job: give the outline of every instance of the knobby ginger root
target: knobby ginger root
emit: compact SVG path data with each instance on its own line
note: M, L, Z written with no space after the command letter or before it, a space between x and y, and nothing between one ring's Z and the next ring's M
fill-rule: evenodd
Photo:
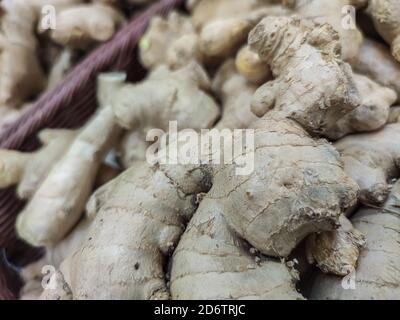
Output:
M364 132L373 131L382 128L388 121L390 106L396 102L397 98L396 92L389 88L383 87L366 77L361 75L354 74L354 79L359 93L362 99L361 105L338 121L331 130L328 135L331 139L338 139L348 134L356 132Z
M375 27L378 32L391 47L392 54L395 59L400 62L400 24L399 20L400 12L400 5L399 1L395 0L369 0L369 5L366 11L369 13L373 20Z
M337 58L337 51L330 49L340 47L337 35L328 25L308 25L296 18L271 18L263 20L251 33L249 39L250 46L259 54L260 58L270 63L276 79L259 88L254 97L253 108L259 116L274 108L251 127L255 129L255 170L247 176L234 176L234 166L227 166L220 170L214 182L224 209L224 215L228 223L236 232L264 254L275 256L287 256L298 243L308 235L314 232L334 229L340 214L347 208L355 203L357 191L355 183L345 175L340 162L339 155L325 140L312 139L307 133L324 134L329 126L335 123L343 114L352 110L358 105L358 96L352 80L351 70ZM289 53L294 51L298 54L294 58ZM324 81L318 80L317 73ZM326 54L330 55L331 59L326 59ZM296 190L302 190L301 195Z
M252 123L258 119L251 111L251 103L253 95L256 90L256 86L248 82L245 77L238 73L234 61L231 59L225 62L219 69L214 78L212 86L214 93L218 95L222 103L223 114L220 120L216 126L217 129L229 128L230 129L244 129L249 127Z
M275 79L266 83L257 90L254 96L252 110L256 115L261 116L271 109L278 111L284 111L290 118L294 119L308 131L321 135L329 136L329 130L335 125L336 121L360 105L360 99L354 81L350 66L339 59L340 45L338 35L329 24L318 25L306 20L300 20L296 18L282 18L266 18L249 34L249 43L251 48L259 54L260 58L270 64ZM324 59L327 55L331 59ZM296 52L295 57L291 52Z
M65 259L83 242L91 224L91 220L86 217L84 217L72 231L70 234L58 243L52 246L46 248L45 256L39 260L28 265L21 270L21 276L25 284L22 290L20 299L25 300L38 300L44 289L43 285L44 280L48 267L56 269L60 266L61 262Z
M207 23L218 20L222 19L238 17L249 14L249 13L269 5L273 1L265 0L253 0L249 1L237 0L200 0L196 6L193 6L192 16L192 20L194 25L197 30L201 30ZM277 6L272 7L276 10L282 11L285 9L281 8L277 9L279 7ZM270 15L274 15L277 13L273 13Z
M349 270L350 274L345 279L321 274L315 280L311 294L311 299L333 299L376 300L399 299L400 293L400 276L398 267L400 263L400 244L399 240L400 222L399 214L400 198L400 184L398 181L394 186L388 199L383 208L372 208L364 207L359 210L351 220L354 226L366 236L367 244L361 253L357 268ZM355 288L348 288L352 281L354 284Z
M176 121L179 130L189 128L196 130L211 127L219 116L219 109L215 102L204 90L208 90L210 86L208 77L204 70L196 63L192 63L184 68L176 71L171 71L163 65L154 70L147 79L140 83L136 84L126 84L113 93L112 104L118 122L123 128L130 129L157 128L164 130L168 129L170 121Z
M146 32L142 37L139 44L139 55L142 65L148 69L154 68L162 64L166 64L175 69L182 67L193 60L201 61L201 57L199 57L198 44L198 37L190 20L190 18L176 12L172 12L166 19L157 16L152 19Z
M30 201L17 218L17 230L19 235L29 243L37 246L42 245L50 245L59 241L66 235L77 222L90 195L99 168L113 141L120 131L115 122L114 114L108 100L110 92L122 85L125 78L123 74L101 75L99 82L99 101L102 108L80 132L60 161L55 164ZM103 92L106 88L111 91Z
M389 50L382 44L369 39L365 39L357 57L352 63L354 70L357 72L365 75L384 86L391 88L396 91L399 99L400 97L400 65L390 54Z
M110 6L99 4L83 4L64 9L58 12L56 17L57 25L56 29L50 31L50 36L52 40L61 45L86 50L101 42L107 41L111 38L118 28L125 20L122 14L116 9Z
M50 171L52 167L64 154L77 134L77 132L72 130L52 129L45 129L40 132L38 137L43 146L37 151L30 153L8 150L0 150L0 160L4 167L0 170L1 174L0 183L1 187L7 187L13 185L18 184L17 193L21 199L30 199L34 193Z
M246 15L241 15L237 17L224 18L209 22L203 27L199 35L199 49L205 62L211 64L218 62L222 59L227 57L232 54L244 44L250 31L264 16L273 15L269 7L266 7L250 12Z
M353 180L357 182L360 188L360 194L359 199L362 203L371 204L380 204L384 202L389 192L389 188L388 181L398 176L399 172L400 144L393 142L400 138L400 124L397 123L388 125L380 131L369 133L352 135L342 139L335 143L335 147L342 155L345 171Z
M235 299L302 299L301 295L295 290L295 284L299 277L294 270L290 270L281 262L252 254L253 250L230 229L225 220L218 204L219 199L213 198L213 194L209 194L202 201L199 208L190 222L175 251L173 257L171 275L171 294L173 299L214 299L218 300Z
M356 267L360 252L365 245L365 237L361 232L354 228L350 221L343 215L341 215L339 221L340 225L337 230L311 235L307 240L307 256L312 258L310 262L311 263L315 261L318 267L325 273L331 273L337 275L345 276L352 270Z
M27 1L15 0L2 4L5 8L5 13L1 20L0 49L1 49L0 60L0 105L14 108L19 106L26 100L36 95L45 87L46 79L38 58L38 42L35 36L35 26L37 18L36 13Z
M138 162L117 178L97 191L92 197L87 206L89 216L93 218L93 223L82 245L62 263L60 269L66 281L60 286L71 288L73 299L169 299L164 272L167 256L172 252L196 207L196 194L205 191L209 188L209 172L200 166L187 168L179 166L161 167L157 165L152 167L147 164ZM45 290L45 295L51 294L50 290ZM86 272L95 269L96 273Z
M236 67L239 73L243 75L246 79L252 83L256 84L260 84L264 83L268 80L270 80L272 76L269 67L266 63L261 60L257 53L251 51L248 46L244 46L238 53L235 61Z
M357 5L357 1L349 0L282 0L283 3L290 4L289 6L298 14L302 17L312 19L316 22L321 23L329 23L339 34L342 47L342 57L344 61L349 61L357 55L363 40L362 33L355 27L349 26L346 28L342 25L347 22L344 18L343 13L344 6L353 5Z

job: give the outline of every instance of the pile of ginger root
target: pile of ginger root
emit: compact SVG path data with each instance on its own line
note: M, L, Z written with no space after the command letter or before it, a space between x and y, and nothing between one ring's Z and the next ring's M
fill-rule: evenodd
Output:
M30 153L0 149L0 188L14 186L18 197L28 202L17 216L16 227L19 238L33 246L46 248L43 258L19 269L23 284L19 299L66 300L108 299L113 300L215 300L259 299L267 300L344 299L400 299L400 106L400 29L396 13L400 13L400 2L387 0L187 0L184 7L171 12L165 17L154 16L138 44L138 58L148 72L146 78L136 83L127 82L125 72L106 72L97 75L97 111L83 127L75 129L44 129L38 133L41 148ZM112 36L128 17L115 1L52 0L58 11L60 29L45 31L37 26L42 0L23 1L31 4L30 10L13 0L1 16L2 47L0 68L0 102L4 110L19 112L38 94L59 80L85 53ZM180 132L190 129L202 137L208 129L230 132L240 129L254 133L252 147L242 149L238 158L252 158L252 170L238 175L238 163L197 161L176 164L155 157L149 160L150 150L169 157L183 152L196 153L197 144L186 145L176 137L154 134L169 131L172 122ZM349 12L341 9L349 5L357 14L353 28L345 29L341 23ZM243 146L243 140L223 141L235 149ZM21 25L16 25L15 13L28 15ZM221 143L217 151L206 144L209 155L224 151ZM8 64L11 55L20 57L20 65ZM155 1L125 1L133 5L144 5ZM98 10L99 25L94 28L96 16L89 10ZM368 28L357 19L367 19L373 24ZM72 18L82 12L82 19Z

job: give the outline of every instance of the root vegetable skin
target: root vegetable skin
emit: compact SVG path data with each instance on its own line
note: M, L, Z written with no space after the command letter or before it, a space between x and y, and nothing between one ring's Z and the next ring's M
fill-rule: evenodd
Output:
M72 143L69 149L58 163L54 165L49 174L40 186L28 204L17 218L17 231L22 238L34 245L50 245L59 241L67 234L80 218L87 200L92 190L98 170L115 137L120 133L115 121L114 113L108 103L108 95L100 90L98 99L103 107L82 130ZM123 84L125 78L124 74L101 75L99 82L99 88L104 89L108 86L113 89Z
M340 214L347 208L355 204L358 189L354 182L345 175L337 152L324 140L314 140L298 125L291 120L283 118L272 111L251 126L255 131L255 142L254 171L247 176L236 176L234 166L226 166L215 175L212 191L220 201L220 206L229 225L244 239L261 252L269 256L279 256L286 257L305 237L314 232L327 231L335 229Z
M199 34L199 49L206 64L216 64L225 58L235 53L245 42L251 29L265 16L278 16L283 15L286 13L280 6L278 11L266 6L264 6L257 10L251 11L246 14L244 13L238 16L222 18L208 23L202 28Z
M378 205L384 202L389 192L388 181L398 176L399 170L400 147L398 143L392 143L400 137L400 123L387 125L384 129L376 132L354 135L349 136L340 140L334 144L335 148L341 153L344 164L344 168L346 172L353 180L357 182L360 188L360 194L359 199L362 203Z
M364 132L373 131L382 128L388 121L390 107L397 100L397 96L396 92L389 88L383 87L366 77L360 75L354 74L354 79L359 93L362 99L361 105L341 119L336 124L331 130L328 135L330 138L338 139L348 134L356 132Z
M329 273L341 276L346 276L350 270L355 270L360 253L360 252L365 245L365 238L363 234L352 226L351 222L343 215L342 215L339 220L340 225L337 230L313 235L307 239L307 256L312 258L310 262L316 262L317 266L325 273Z
M6 11L1 21L2 33L0 43L1 52L0 59L1 76L0 77L0 105L13 108L20 107L23 102L39 93L45 87L46 81L44 73L38 59L38 43L35 37L35 32L36 13L29 4L19 1L9 1L3 5Z
M50 245L62 239L79 219L92 189L98 169L108 149L116 131L113 112L110 108L104 108L77 137L61 160L54 166L26 207L19 215L17 219L17 231L21 238L34 245ZM102 135L97 134L101 131Z
M139 45L139 55L142 65L148 69L152 69L162 64L166 64L175 69L183 67L193 60L201 60L198 48L198 37L193 28L190 18L173 11L166 19L157 16L152 19L146 32L141 39Z
M32 153L26 153L9 150L1 150L0 157L4 167L0 170L1 174L1 185L3 188L18 184L17 193L21 199L29 199L38 188L49 172L54 164L60 159L76 135L76 131L68 130L45 129L39 133L39 139L44 146L37 151Z
M360 105L360 98L357 91L350 66L339 59L340 45L337 33L327 24L317 25L307 21L294 18L266 18L253 29L249 36L249 44L251 49L258 53L261 59L270 64L275 79L266 83L257 90L254 96L252 107L253 112L259 116L263 116L268 110L282 111L302 125L308 132L329 137L329 131L339 119ZM292 56L290 52L296 52L296 56Z
M337 277L320 274L315 280L311 295L311 299L368 300L382 300L399 299L400 291L399 287L400 277L398 266L400 262L399 249L399 236L400 224L398 208L400 203L400 184L398 181L393 188L388 200L382 209L378 208L374 209L366 207L360 209L351 220L354 226L366 236L367 242L366 247L362 250L358 265L353 274L353 279L355 282L355 290L346 290L342 285L342 279Z
M75 299L168 299L169 295L163 269L166 263L166 259L176 245L187 221L194 212L196 205L195 200L196 194L208 188L208 174L200 167L185 169L175 166L168 172L168 168L150 167L145 163L136 163L128 170L93 195L87 206L89 216L93 218L93 224L82 246L62 264L61 271ZM105 276L99 277L95 274L85 272L94 268Z
M391 47L392 54L395 59L400 63L400 24L399 20L400 10L400 3L396 0L369 0L369 5L367 11L371 16L373 20L375 27L379 33Z
M257 53L251 51L248 46L244 46L238 53L235 60L235 64L237 69L239 73L243 75L248 81L257 85L264 83L272 78L271 72L269 66L260 59Z
M152 72L148 79L138 84L127 84L115 91L111 103L118 122L121 126L127 129L131 129L158 128L167 131L170 121L177 121L178 129L182 129L191 128L195 130L211 127L219 116L219 108L211 97L204 91L210 88L209 80L204 70L197 63L192 63L182 69L172 72L165 66L161 66Z
M50 38L60 45L72 47L78 49L88 49L94 46L95 44L109 40L113 35L117 29L125 20L122 14L117 10L110 6L99 4L90 4L86 5L80 5L62 10L57 15L57 28L51 31Z
M130 131L125 133L123 137L118 145L116 152L118 160L121 164L123 168L127 169L134 163L138 161L144 161L146 158L146 152L150 144L146 140L144 132L140 131Z
M388 124L389 123L395 123L400 122L400 106L395 106L390 109Z
M251 103L253 95L256 89L256 86L250 83L241 75L237 71L233 60L228 60L219 69L213 81L213 92L217 94L222 101L223 111L222 117L216 126L219 129L227 128L234 129L244 129L249 127L252 123L258 119L251 111Z
M271 1L257 0L246 1L238 0L200 0L196 6L193 6L192 16L192 20L194 25L197 30L201 30L206 24L212 21L216 21L222 19L239 17L247 14L261 8L269 3Z
M244 239L263 253L270 256L288 256L294 247L308 235L314 232L333 230L341 213L355 203L358 189L354 182L346 176L342 168L338 153L324 140L313 140L306 131L322 134L331 120L333 124L341 115L354 109L357 105L357 95L352 82L351 73L341 61L336 59L336 51L330 48L338 46L336 33L327 25L306 25L296 18L271 18L263 20L251 33L249 39L250 46L259 54L260 58L270 63L276 79L259 88L254 97L253 106L260 116L270 109L275 108L252 126L255 130L255 153L254 172L245 177L235 176L234 166L227 166L220 170L215 178L213 188L222 202L223 213L228 224ZM296 51L296 59L290 59L289 52ZM317 79L316 74L322 75L324 85ZM322 53L331 55L331 59L322 58ZM324 97L324 106L319 103L321 97ZM317 71L313 69L314 64L319 66ZM304 64L299 63L299 59L304 59ZM302 190L301 195L296 190ZM305 89L310 87L316 90Z
M277 299L290 300L303 298L295 289L295 283L298 278L297 272L290 270L282 262L260 257L244 242L230 229L218 207L218 200L212 198L212 194L207 196L202 201L199 208L190 222L173 255L171 275L171 293L173 299L220 300L262 299L269 300Z
M350 61L358 54L363 38L362 33L356 28L344 28L343 25L344 20L343 17L343 8L347 5L357 5L357 1L347 0L332 0L328 1L320 0L282 0L282 2L292 8L296 14L298 14L302 17L312 19L319 23L328 23L339 33L342 50L342 57L344 61Z
M399 99L400 97L400 64L391 56L387 47L382 44L369 39L365 39L357 57L352 63L354 70L359 73L367 76L384 86L391 88L396 91Z

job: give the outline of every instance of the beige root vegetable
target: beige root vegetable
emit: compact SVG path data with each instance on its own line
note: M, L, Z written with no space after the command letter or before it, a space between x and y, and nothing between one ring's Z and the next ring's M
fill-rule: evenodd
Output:
M64 154L75 137L77 132L72 130L52 129L45 129L40 132L38 137L43 147L37 151L30 153L8 150L0 150L0 160L2 164L1 173L0 184L2 188L18 184L17 194L22 199L30 199L34 193L45 178L53 166Z
M184 274L173 273L172 296L184 299L196 296L194 289L205 284L199 274L210 273L206 283L218 284L216 290L197 291L202 297L235 298L245 297L270 298L302 298L294 289L294 278L286 267L275 261L254 256L254 264L250 254L244 252L245 241L238 243L239 235L263 253L278 256L287 256L297 244L309 234L335 228L340 214L356 202L357 186L343 172L338 153L326 141L311 138L304 128L317 132L322 128L314 125L314 119L327 118L334 122L345 112L349 112L356 107L351 76L332 52L329 60L315 44L315 37L311 43L306 41L313 31L329 35L332 31L324 26L306 26L297 19L266 18L257 28L252 37L252 45L265 55L268 43L291 44L303 55L304 60L311 59L319 66L326 66L320 74L325 84L320 91L308 93L296 113L288 106L276 104L276 111L271 111L253 125L255 132L255 169L246 176L235 175L236 165L219 166L211 173L208 167L158 166L150 167L146 164L138 163L95 193L87 207L88 214L95 220L84 244L65 260L56 279L61 280L59 288L69 288L74 299L108 298L117 299L142 299L169 298L163 271L166 256L176 244L184 228L184 224L194 211L199 192L207 192L213 182L209 199L202 201L198 210L199 223L195 220L178 246L183 248L174 258L173 265L184 266ZM169 99L154 99L154 94L158 92L163 96L160 82L152 97L142 89L143 84L129 88L141 99L129 108L120 101L112 105L116 110L122 108L119 118L128 127L137 127L142 122L128 112L134 110L136 105L147 111L142 101L151 97L156 112L152 117L158 119L158 104L153 101L165 101ZM268 40L275 24L281 24L282 30L290 31L297 39L279 37ZM205 231L222 238L222 242L201 242L198 238L189 236L191 231L201 236ZM206 263L200 263L190 256L193 252L184 249L192 243L203 247L200 256ZM276 76L286 74L291 66L289 56L279 56L290 63L280 70L278 64L272 63ZM232 251L231 259L224 260L222 267L229 264L228 274L219 272L218 255L224 256ZM328 105L319 108L313 107L320 95L324 95ZM101 278L85 271L95 268L105 276ZM239 296L237 280L247 289ZM69 294L55 290L56 296L70 298ZM301 78L297 82L307 85L313 79ZM121 89L113 98L128 96ZM294 74L304 77L307 73L294 70ZM231 233L231 229L224 224L225 219L237 233ZM178 283L183 277L186 282L185 288ZM137 232L129 232L133 224ZM335 42L332 32L329 43ZM196 101L196 94L191 93L192 100ZM284 88L290 94L291 86ZM279 51L280 46L271 46Z
M307 240L307 255L310 259L310 263L315 261L318 267L325 273L329 273L344 276L348 274L351 269L356 267L360 252L365 245L365 237L361 232L354 228L350 221L343 215L341 215L339 221L340 225L337 230L311 235Z
M5 7L5 13L1 20L1 24L0 47L1 51L0 58L0 105L14 108L19 106L26 100L36 95L44 88L46 81L43 71L38 58L38 43L35 37L35 25L37 17L34 9L25 1L16 0L14 1L8 1L2 5Z
M139 131L133 130L125 133L118 145L116 151L117 156L118 160L122 167L126 169L130 167L134 162L140 161L144 161L146 158L146 151L150 145L146 140L145 135L143 131Z
M250 254L244 250L245 245L238 239L237 234L263 253L273 256L287 256L305 236L316 231L333 230L342 211L356 202L357 187L343 172L338 155L332 147L323 140L313 140L298 123L288 118L286 112L298 120L302 118L290 110L290 102L285 107L282 99L282 105L276 104L280 112L271 111L251 127L255 129L255 171L245 176L236 176L233 166L220 167L214 175L213 187L201 204L174 253L171 276L171 292L174 299L282 298L287 299L300 297L293 288L293 280L286 267L272 260L256 259L259 263L256 267ZM305 45L304 39L310 30L294 19L267 18L250 34L250 43L265 55L270 52L276 76L282 71L278 67L280 62L287 58L276 43L282 44L283 49L289 43ZM312 117L321 112L330 112L323 108L313 110L313 92L304 96L299 114L304 115L311 111ZM352 87L342 68L335 64L326 66L329 72L335 69L348 93L352 95ZM319 52L317 48L309 47L287 52L304 52L307 58L300 55L295 58L306 61L311 56L310 51ZM341 112L356 107L333 102L328 108L341 108L334 117L339 118ZM257 110L263 110L265 100L258 100L256 95ZM308 74L294 69L294 74L300 77ZM285 99L285 93L277 90L275 94ZM299 79L296 83L308 84L307 79ZM290 97L290 82L284 88ZM295 41L286 35L290 34L299 36ZM342 91L342 100L351 101ZM324 93L328 94L330 86L326 85ZM278 28L283 32L274 37ZM267 51L274 47L277 54ZM274 59L279 53L282 60ZM317 33L322 34L320 29L314 28ZM225 219L235 232L226 225ZM311 69L309 74L316 74Z
M395 123L400 122L400 106L395 106L391 108L390 107L389 118L388 123Z
M187 168L176 166L165 168L157 166L151 167L146 163L135 163L132 167L93 195L87 206L88 213L94 220L91 228L83 244L62 264L60 269L65 280L55 291L56 293L63 287L70 288L74 299L168 299L169 295L164 274L166 259L176 245L187 221L191 216L196 206L196 194L209 188L209 175L205 169L200 166ZM45 290L44 295L53 295L50 290ZM86 272L95 268L97 273Z
M246 79L252 83L256 84L260 84L264 83L272 78L271 72L268 65L260 59L257 53L251 51L248 46L244 46L238 53L235 61L236 67L239 73L243 75Z
M46 272L51 272L58 268L63 260L77 248L78 248L85 238L90 226L91 220L86 217L84 217L68 236L55 245L50 247L46 247L46 251L45 256L38 261L32 263L25 267L21 271L21 276L25 283L21 293L20 299L25 300L38 300L43 291L45 281L44 276L52 276Z
M359 199L362 203L373 204L380 204L384 202L389 192L389 188L388 181L398 176L400 151L400 145L397 143L392 143L400 137L400 124L389 124L383 129L377 132L353 135L349 136L338 141L334 146L342 155L345 171L353 180L357 182L360 188L360 194Z
M123 85L124 77L123 73L100 76L99 85L99 101L103 107L80 132L62 158L54 165L46 178L35 193L31 200L17 218L17 231L21 238L34 245L51 245L61 240L79 220L86 202L90 195L99 168L114 139L119 132L112 109L109 105L109 96L112 91Z
M193 8L192 19L194 25L199 34L199 42L198 47L201 53L202 61L208 64L220 63L222 59L227 57L232 54L244 44L247 38L248 33L265 15L276 16L286 15L291 11L279 5L270 4L274 1L262 0L247 1L229 0L202 0Z
M225 217L228 223L240 235L263 253L272 256L287 256L296 245L310 233L333 229L341 213L355 202L357 189L353 181L345 175L340 164L339 156L325 140L313 140L306 131L322 135L345 113L353 110L358 104L358 96L353 82L350 68L338 59L336 48L340 48L337 35L328 25L308 24L295 18L270 18L263 20L251 33L249 39L250 47L260 54L260 58L270 63L276 79L258 89L253 100L253 109L260 117L271 108L275 108L253 126L256 130L255 143L256 148L254 172L248 176L232 179L233 167L229 165L219 172L218 177L214 182L214 187L218 189L223 202ZM296 57L291 56L289 52L297 52ZM330 60L326 59L326 54L330 55ZM302 189L302 195L296 191ZM249 198L253 204L248 204ZM318 163L312 163L317 159Z
M122 166L128 169L134 161L145 159L146 150L149 145L146 141L144 132L148 129L155 128L168 131L170 121L176 121L178 129L190 128L196 130L211 127L219 117L219 109L214 100L203 90L209 90L211 85L206 73L197 63L193 62L184 68L171 72L166 66L162 65L154 69L146 80L138 84L127 84L119 90L115 91L112 104L119 124L125 128L131 130L121 141L117 150Z
M250 110L253 95L256 90L256 86L248 82L245 77L238 73L234 61L231 59L225 62L219 69L213 81L213 92L216 93L222 102L223 115L216 126L217 129L229 128L230 129L244 129L249 127L251 123L252 123L258 119Z
M156 128L164 130L168 129L170 121L176 121L179 130L189 128L196 130L211 127L219 116L219 112L218 107L214 101L204 90L208 90L210 86L208 77L204 70L196 63L192 63L183 68L176 71L171 71L163 65L155 69L146 80L138 84L126 84L113 93L112 104L118 123L126 129L135 129Z
M157 16L152 19L146 32L141 39L139 45L139 55L141 63L148 69L154 68L161 64L166 64L175 69L182 67L193 60L201 60L198 48L198 37L195 32L189 17L183 15L173 11L166 19Z
M249 1L237 0L199 0L197 5L193 6L192 16L192 20L194 25L197 30L201 30L205 25L211 21L242 16L261 8L270 3L272 1L264 0L253 0Z
M212 199L212 195L208 195L201 203L199 208L190 222L175 251L173 257L171 275L171 293L173 299L214 299L218 300L233 299L302 299L301 295L295 290L295 285L298 275L294 270L290 270L284 263L260 256L233 232L226 223L222 213L222 209L215 205L215 199Z
M366 248L362 250L358 265L355 270L350 270L350 275L343 279L334 276L330 276L321 274L315 280L311 294L311 299L347 299L364 300L399 299L400 291L400 285L399 281L400 277L398 266L400 262L399 249L399 241L400 221L399 217L400 193L400 184L398 181L394 186L388 199L382 208L372 208L364 207L359 210L351 220L355 227L365 234L367 241Z
M287 256L304 237L314 232L334 229L344 209L356 203L357 185L345 175L337 152L323 140L312 139L299 123L315 132L323 129L324 123L316 121L321 127L316 129L312 124L320 117L338 119L342 112L351 111L358 103L349 103L355 100L351 76L333 54L327 65L311 33L325 34L325 44L335 46L334 33L324 26L306 26L296 19L265 18L251 33L249 42L259 53L262 58L268 57L277 78L273 92L261 88L255 98L255 106L260 114L275 105L276 111L271 111L250 127L255 129L254 171L248 175L237 176L231 164L217 169L214 175L213 186L206 199L201 202L198 210L181 239L173 258L171 278L171 292L173 298L179 299L280 298L297 298L301 297L293 290L293 280L285 267L272 260L257 259L259 266L250 263L252 257L243 250L237 235L246 240L262 253L272 256ZM290 98L298 84L317 89L303 91L302 103L297 110L292 110L293 102ZM310 59L320 60L313 62L321 68L325 64L327 74L336 74L335 78L329 78L319 69L319 74L324 80L324 87L316 77ZM314 108L314 103L325 93L326 107ZM291 51L299 52L294 62L288 59ZM298 62L299 57L304 59L304 67ZM318 81L318 86L310 84L312 80ZM269 99L257 99L266 95ZM283 82L289 78L294 82ZM234 229L227 227L225 221Z
M389 50L382 44L369 39L365 39L357 57L352 63L354 70L369 77L382 85L394 89L400 98L400 65L390 54Z
M360 100L350 66L339 59L340 47L338 35L328 24L315 24L311 21L294 18L266 18L249 34L249 43L251 48L259 54L260 58L270 64L275 79L266 83L257 90L255 94L252 109L256 115L261 116L270 110L283 111L304 127L307 131L329 136L329 131L339 118L350 112L360 105ZM330 56L331 60L326 60L323 56ZM296 52L296 56L291 55L291 52ZM304 63L298 63L299 59Z
M211 64L219 61L222 59L227 57L232 54L244 44L250 31L264 16L271 15L283 15L285 13L280 6L279 9L284 12L276 12L268 7L263 7L257 10L252 11L247 14L243 14L233 17L228 17L208 22L201 30L199 37L199 49L204 61Z
M334 139L338 139L348 134L356 132L364 132L373 131L381 128L388 122L390 106L396 102L397 98L396 92L389 88L383 87L366 77L360 75L354 74L354 78L357 88L362 99L361 105L338 121L327 135Z
M344 15L346 6L353 5L359 5L359 1L349 0L332 0L328 1L320 0L282 0L282 2L286 4L302 17L306 18L310 18L319 23L329 23L339 34L342 47L342 57L344 61L349 61L357 55L363 40L362 33L357 28L354 21L347 21ZM354 24L354 26L350 25L342 25L346 23Z
M400 24L399 20L400 10L400 3L396 0L369 0L369 5L367 11L371 16L373 20L375 27L378 32L391 47L392 54L395 59L400 62Z
M61 45L86 50L97 44L108 40L111 38L118 28L125 20L122 14L116 9L110 6L99 4L83 4L64 9L57 13L56 19L57 23L57 27L49 33L52 40Z

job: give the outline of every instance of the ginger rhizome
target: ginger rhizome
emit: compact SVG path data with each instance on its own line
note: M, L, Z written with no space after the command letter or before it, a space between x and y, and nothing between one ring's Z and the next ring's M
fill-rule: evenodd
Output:
M383 127L388 122L390 107L396 102L397 98L396 92L389 88L384 87L364 76L354 74L355 83L362 100L361 105L351 112L347 114L336 123L329 132L328 136L333 139L338 139L350 133L374 131Z
M373 20L375 27L378 32L391 47L392 54L395 59L400 62L400 24L399 20L400 10L400 3L396 0L369 0L367 11L371 16Z
M260 88L254 99L254 108L262 118L251 126L255 131L255 171L246 176L236 176L233 165L218 167L213 174L213 187L202 202L181 239L173 257L171 277L171 294L174 299L226 299L230 298L285 299L302 298L294 289L295 275L290 273L287 267L270 258L254 257L254 251L271 256L288 256L301 240L312 233L335 229L339 223L339 218L345 209L355 204L358 189L354 182L344 173L339 155L333 147L324 140L311 138L305 128L315 133L324 131L324 123L311 121L320 117L338 119L342 113L352 111L358 104L358 99L349 69L339 59L335 51L315 46L321 44L339 46L333 30L324 25L313 25L309 28L297 19L266 18L250 33L249 44L271 67L277 80ZM326 67L326 74L336 74L330 78L319 72L326 86L321 86L312 69L313 63L307 63L308 59L321 59L314 64ZM292 110L294 89L301 90L301 85L316 90L307 90L296 110ZM326 107L315 107L318 96L325 94ZM325 35L326 42L318 43L312 33ZM299 53L295 61L290 61L290 54L293 50ZM322 58L322 51L331 53L331 59ZM298 63L298 57L304 58L304 65ZM208 286L216 288L213 290L203 290ZM308 72L314 76L307 78ZM312 85L313 80L319 83Z
M368 133L353 135L344 138L335 143L335 148L341 153L344 164L344 168L347 173L353 180L357 182L360 188L360 194L359 199L361 203L377 205L382 204L385 200L389 192L389 181L394 178L398 177L399 171L400 144L396 143L392 143L400 136L400 128L399 124L390 124L380 131Z
M398 299L400 293L399 286L399 273L398 266L400 262L399 249L399 238L400 222L399 218L400 192L400 182L397 182L392 189L390 195L385 204L382 208L361 207L351 219L353 225L365 235L367 239L366 247L362 250L357 268L348 268L348 272L347 281L337 277L323 274L319 275L315 280L311 293L311 299L336 299L375 300ZM354 283L349 289L350 281Z
M212 87L213 91L222 102L222 116L216 126L219 129L227 128L234 129L244 129L249 127L252 123L258 119L251 111L251 103L253 95L257 88L254 84L250 83L246 78L239 73L235 65L234 61L231 59L225 62L219 69L213 80Z
M328 1L324 0L282 0L282 2L294 10L294 13L299 15L304 18L308 18L313 20L318 23L329 23L339 34L340 40L342 47L342 57L345 61L349 61L357 56L359 50L363 40L362 32L358 29L352 16L344 16L344 13L350 14L344 10L351 5L356 6L360 6L360 1L348 0L332 0Z
M110 92L104 89L111 87L115 89L124 84L124 74L112 74L107 76L101 76L99 82L99 101L102 107L89 123L79 133L61 159L55 164L46 178L35 193L31 200L17 218L17 231L22 238L33 245L50 245L60 240L67 234L80 218L86 203L93 188L97 172L107 152L120 130L116 124L114 113L107 99Z
M186 169L172 165L170 169L157 166L151 167L146 163L138 162L117 178L94 193L87 206L88 216L93 219L92 225L82 245L62 263L60 269L65 280L61 287L70 287L73 299L169 299L164 272L167 256L172 252L178 241L186 223L190 218L196 207L196 194L209 188L209 179L207 171L200 166ZM94 268L104 276L100 277L93 272L91 277L86 271ZM131 233L132 225L136 231Z
M319 234L313 234L307 239L306 248L306 253L310 263L315 263L322 272L329 273L340 276L346 276L349 272L349 268L355 268L357 265L361 250L365 247L366 241L364 234L355 228L345 215L341 215L339 219L339 225L336 230Z
M3 4L5 11L4 15L1 19L0 62L0 106L18 107L26 100L33 97L41 91L45 86L46 81L44 73L39 61L38 52L38 42L35 36L35 31L37 18L35 10L25 1L16 0L14 1L9 1Z
M115 113L117 122L126 129L135 129L156 128L164 130L168 129L170 121L176 121L179 129L183 129L190 128L196 130L212 127L219 115L219 109L216 103L206 92L210 87L210 82L207 75L200 65L196 63L191 63L184 68L174 71L169 70L164 64L153 71L146 80L138 84L126 84L119 89L114 91L111 104Z
M190 18L176 12L172 12L166 19L157 16L152 19L146 32L140 40L139 47L140 60L143 66L148 69L152 69L161 64L166 64L175 69L182 67L193 60L202 60L198 55L198 37L190 20Z
M352 63L354 70L369 77L382 85L390 88L396 91L399 99L400 95L400 64L391 56L389 51L385 45L369 39L365 39L356 58Z
M39 133L38 137L43 146L37 151L31 153L27 153L9 150L0 150L0 160L2 164L0 179L0 184L2 188L18 184L17 191L18 196L22 199L30 199L47 176L53 165L59 161L69 147L78 132L73 130L51 129L45 129Z
M80 49L86 49L90 48L96 44L109 40L119 27L125 20L122 14L116 9L110 6L99 4L82 4L61 10L57 15L57 27L50 32L50 36L53 41L63 46L67 46Z

